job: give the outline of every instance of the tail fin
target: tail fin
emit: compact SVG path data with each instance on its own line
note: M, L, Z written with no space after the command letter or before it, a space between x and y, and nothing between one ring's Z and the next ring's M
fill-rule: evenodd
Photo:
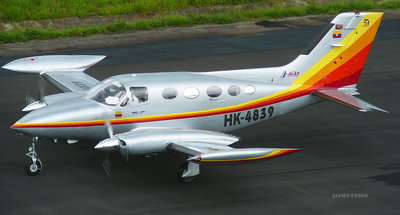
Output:
M292 83L296 85L303 85L312 86L316 88L326 87L331 88L338 88L346 86L356 85L362 70L384 13L365 12L357 13L341 13L334 18L331 23L332 26L319 43L306 55L301 55L292 62L282 68L285 70L281 77L282 82ZM283 77L288 73L293 75L287 75L286 79Z

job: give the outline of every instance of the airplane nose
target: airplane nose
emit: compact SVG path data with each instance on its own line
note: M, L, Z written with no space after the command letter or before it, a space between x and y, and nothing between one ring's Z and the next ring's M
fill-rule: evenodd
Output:
M104 122L100 120L96 120L98 117L105 113L103 108L93 101L87 100L83 98L74 99L66 100L60 103L52 104L28 113L14 124L10 127L12 129L29 136L33 136L53 138L59 137L60 138L64 137L68 138L74 135L74 133L79 133L82 127L89 125L104 125ZM76 129L73 131L66 131L67 128L72 128L68 130Z
M23 131L25 127L26 128L34 127L35 122L40 122L40 117L38 113L37 115L34 111L27 114L20 119L11 126L11 129L18 131Z

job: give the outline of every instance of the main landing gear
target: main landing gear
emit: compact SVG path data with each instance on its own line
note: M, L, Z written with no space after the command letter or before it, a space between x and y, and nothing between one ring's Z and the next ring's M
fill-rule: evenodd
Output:
M178 170L177 175L178 180L182 182L183 183L191 183L195 181L198 177L200 173L200 171L199 164L191 162L185 162L187 163L183 163Z
M38 139L38 137L33 137L32 140L32 145L28 148L29 152L25 154L30 158L25 164L24 170L27 175L32 176L38 175L41 171L43 166L41 161L40 160L37 156L37 154L35 150L35 144L37 143Z

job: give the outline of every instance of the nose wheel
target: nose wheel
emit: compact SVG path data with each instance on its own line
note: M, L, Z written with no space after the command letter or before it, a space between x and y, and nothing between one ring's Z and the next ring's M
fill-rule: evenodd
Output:
M32 139L32 145L28 148L29 152L25 154L30 158L25 164L24 170L27 175L32 176L38 175L41 171L43 166L41 161L40 160L37 156L37 154L35 150L35 146L39 138L35 137L33 138Z

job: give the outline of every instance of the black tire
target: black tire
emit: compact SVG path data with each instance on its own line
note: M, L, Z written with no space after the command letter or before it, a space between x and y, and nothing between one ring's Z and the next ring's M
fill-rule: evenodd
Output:
M179 181L185 184L194 182L198 177L199 176L187 177L182 177L183 173L185 172L188 167L188 162L184 163L178 168L177 174L177 177Z
M25 165L24 169L26 174L30 176L34 176L39 174L41 172L42 168L42 163L37 157L36 164L37 165L34 165L32 159L29 159L25 164Z

